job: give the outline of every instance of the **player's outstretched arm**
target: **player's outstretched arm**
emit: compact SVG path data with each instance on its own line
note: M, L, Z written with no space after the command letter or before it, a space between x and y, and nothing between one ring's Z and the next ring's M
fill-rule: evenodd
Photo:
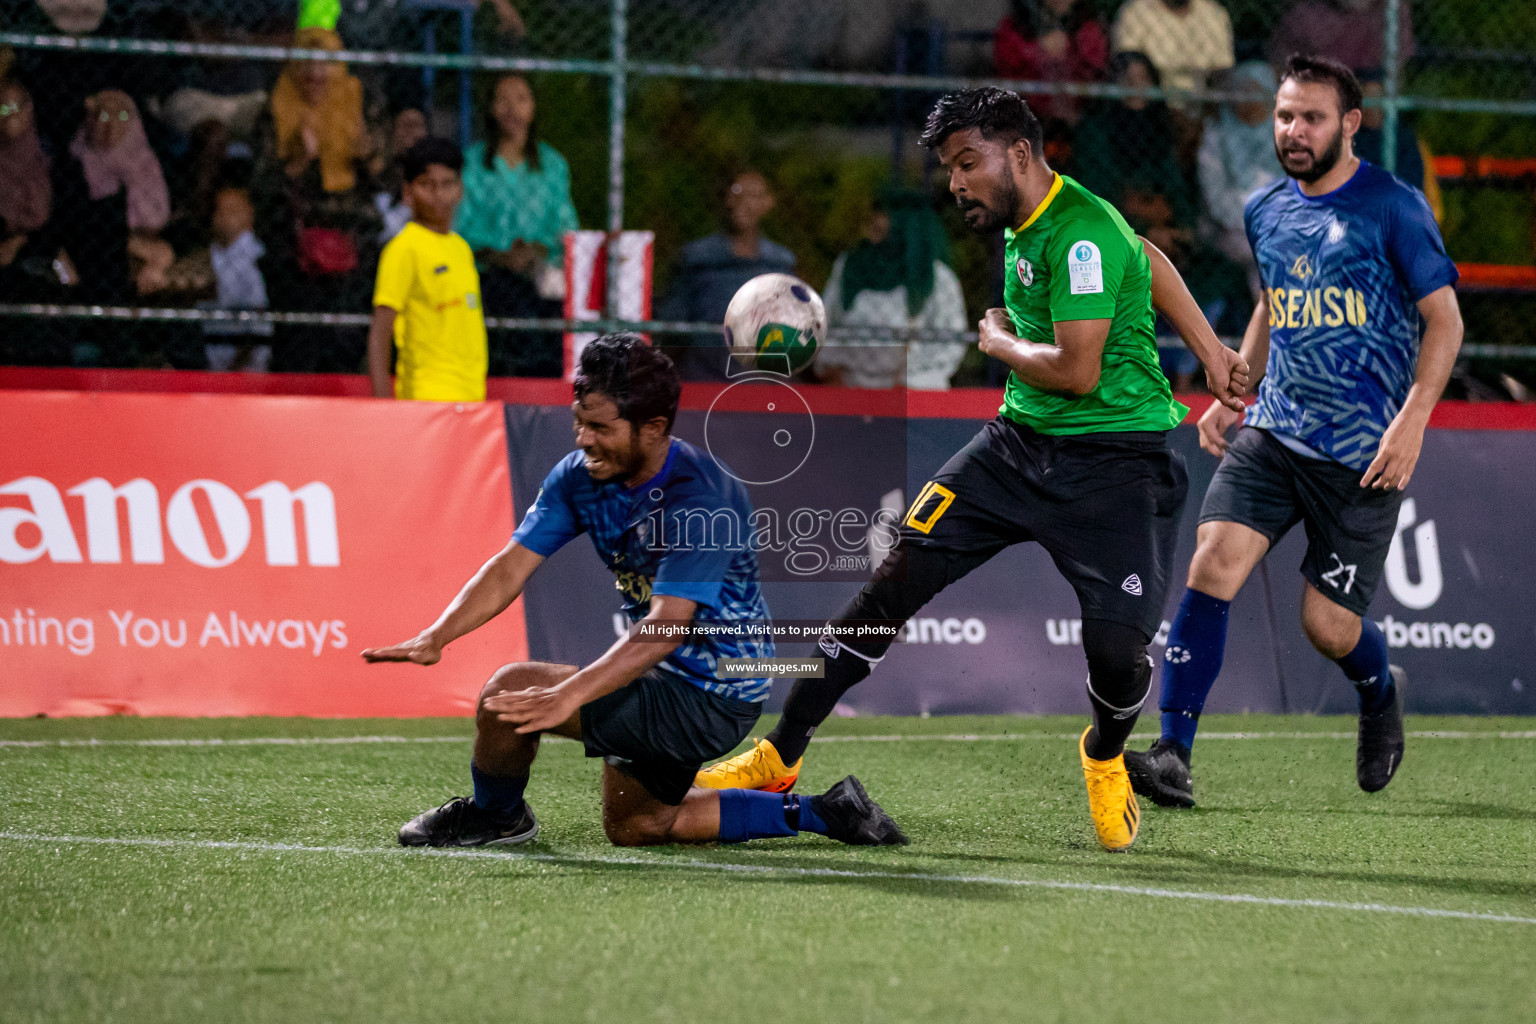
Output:
M497 713L498 719L516 724L518 733L534 733L551 728L568 720L581 706L627 685L660 663L684 641L682 636L640 641L633 639L636 629L617 640L601 657L555 686L499 694L485 700L483 707ZM653 595L649 612L636 626L664 623L675 626L691 623L698 604L693 601L670 595Z
M361 654L366 662L410 662L430 666L440 660L443 648L453 641L481 626L506 609L520 594L529 578L545 558L514 541L486 563L465 585L435 623L412 639L389 647L364 649Z
M996 357L1012 370L1026 383L1041 390L1080 395L1087 395L1097 387L1102 367L1103 352L1111 321L1107 319L1056 321L1054 329L1056 345L1042 344L1021 339L1015 334L1012 322L1006 310L994 307L979 324L979 348L983 353Z
M1360 487L1404 490L1411 478L1421 451L1423 435L1434 407L1451 375L1463 337L1463 324L1453 286L1446 285L1424 297L1417 304L1425 323L1425 332L1421 342L1415 380L1402 407L1384 434L1376 455L1360 481Z
M1242 410L1241 398L1249 384L1249 366L1240 355L1221 343L1178 271L1164 253L1148 240L1139 236L1148 257L1151 270L1151 294L1154 307L1175 327L1188 350L1199 359L1206 372L1208 388L1216 400L1234 410Z

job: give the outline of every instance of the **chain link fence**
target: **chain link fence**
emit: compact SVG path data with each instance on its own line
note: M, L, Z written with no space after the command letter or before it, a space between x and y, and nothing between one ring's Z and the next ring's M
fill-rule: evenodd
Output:
M1251 313L1255 282L1240 219L1243 195L1278 172L1268 123L1275 64L1298 49L1337 56L1360 71L1370 99L1358 150L1426 191L1459 264L1468 342L1454 397L1523 398L1532 376L1536 314L1536 8L1526 0L996 0L965 5L818 0L0 0L0 363L359 372L380 249L408 218L394 155L426 132L466 146L465 197L454 225L477 252L495 375L557 375L572 311L642 322L699 377L724 370L718 323L734 287L757 272L791 269L827 294L835 344L812 374L849 384L976 385L1001 381L966 332L1001 297L1001 240L967 233L916 133L932 100L945 90L990 81L1019 89L1043 119L1050 162L1116 204L1136 228L1174 257L1219 333L1236 340ZM571 228L651 231L653 273L595 274L589 253L568 266L564 238ZM1186 385L1194 365L1169 338L1164 369Z

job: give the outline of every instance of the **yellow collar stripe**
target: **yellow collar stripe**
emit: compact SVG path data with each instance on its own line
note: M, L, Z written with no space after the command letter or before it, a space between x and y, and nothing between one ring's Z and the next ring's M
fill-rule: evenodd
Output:
M1015 232L1016 234L1023 232L1039 219L1061 190L1063 186L1063 179L1059 174L1055 174L1052 186L1045 197L1028 218Z

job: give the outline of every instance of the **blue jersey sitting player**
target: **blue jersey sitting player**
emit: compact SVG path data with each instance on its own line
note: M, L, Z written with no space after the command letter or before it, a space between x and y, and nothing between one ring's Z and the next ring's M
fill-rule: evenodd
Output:
M479 693L472 764L473 796L456 798L411 820L398 833L407 846L509 845L532 840L540 828L523 795L542 732L582 741L589 757L603 757L603 824L609 840L620 846L697 842L728 842L812 832L855 845L903 844L908 840L851 775L824 794L807 798L743 790L720 791L692 788L698 768L734 749L756 723L770 687L767 678L721 678L716 672L722 659L772 657L772 640L733 638L728 626L769 620L747 527L753 510L743 485L696 448L670 435L680 396L679 376L670 359L633 333L602 336L584 349L574 384L576 450L556 465L509 544L477 573L433 625L405 644L363 651L365 660L435 664L448 644L490 620L511 605L544 559L585 531L616 579L634 629L589 666L517 662L497 671ZM666 640L636 639L640 626L712 626ZM743 529L720 529L727 520Z
M1356 782L1368 793L1384 788L1403 761L1402 669L1389 665L1386 638L1365 613L1383 571L1405 489L1416 466L1428 418L1453 368L1463 332L1453 285L1458 276L1422 192L1352 154L1351 141L1361 122L1361 87L1350 69L1330 59L1293 56L1283 73L1273 117L1276 153L1287 176L1254 192L1245 205L1245 225L1265 286L1240 350L1250 367L1265 366L1257 400L1230 446L1224 434L1245 416L1214 403L1198 424L1202 447L1223 458L1203 502L1188 587L1168 636L1161 693L1162 735L1149 752L1126 752L1127 766L1135 791L1165 806L1193 806L1190 753L1202 707L1222 664L1229 603L1267 550L1299 521L1307 533L1301 625L1315 649L1336 662L1360 694Z

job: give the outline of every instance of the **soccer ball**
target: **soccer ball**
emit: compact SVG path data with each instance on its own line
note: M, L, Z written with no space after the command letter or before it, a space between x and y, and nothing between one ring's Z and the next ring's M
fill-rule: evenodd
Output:
M811 363L826 332L826 314L823 301L814 289L792 275L776 273L756 276L741 287L730 302L724 321L725 341L737 363L744 369L791 376Z

